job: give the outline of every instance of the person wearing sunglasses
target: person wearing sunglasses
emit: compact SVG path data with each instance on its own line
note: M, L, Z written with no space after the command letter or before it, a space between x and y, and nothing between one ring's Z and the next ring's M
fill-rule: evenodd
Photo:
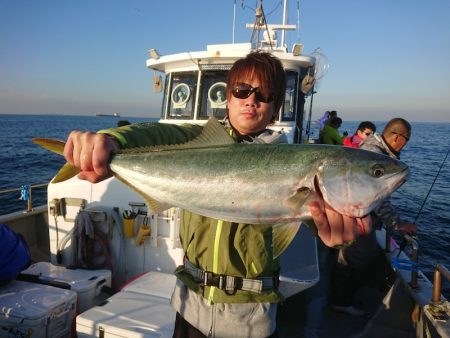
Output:
M381 135L376 133L361 143L360 148L384 154L396 159L400 159L401 150L406 146L411 136L411 126L409 122L402 118L393 118L386 124ZM401 233L409 233L415 234L417 231L417 225L413 223L402 221L400 217L388 198L374 212L375 217L374 220L385 225L390 228Z
M360 285L364 284L364 281L371 277L371 267L375 266L374 263L380 257L384 257L378 244L374 230L366 236L359 237L351 246L339 249L336 253L331 280L332 291L331 294L332 309L358 316L365 315L364 309L355 302L353 296ZM409 122L402 118L392 118L385 126L381 135L377 133L371 135L361 142L359 148L384 154L396 159L400 159L400 153L409 140L411 135L411 126ZM383 224L389 229L397 232L400 234L415 234L419 225L402 220L399 214L388 198L372 212L373 225L374 229L380 229Z
M376 132L376 127L372 122L368 121L364 121L359 124L359 125L356 131L353 135L349 136L344 139L343 144L344 146L358 148L361 142Z
M275 337L277 304L283 299L278 289L279 260L273 258L272 225L238 224L214 219L183 210L181 214L180 238L184 251L184 263L176 269L177 283L171 301L176 313L174 337ZM280 60L271 54L257 51L235 62L228 74L226 92L228 112L223 126L237 142L246 143L256 142L273 143L287 142L286 134L267 128L277 115L284 99L286 84L286 76ZM176 144L186 142L200 134L202 127L198 125L177 125L158 123L139 123L94 133L86 132L72 132L69 136L64 152L67 161L82 169L78 177L95 183L111 175L107 165L110 154L121 148L165 144ZM326 245L331 246L343 244L370 230L371 216L356 219L339 214L327 205L314 202L309 205L319 236ZM228 286L228 282L233 282L232 290L223 288L224 283Z

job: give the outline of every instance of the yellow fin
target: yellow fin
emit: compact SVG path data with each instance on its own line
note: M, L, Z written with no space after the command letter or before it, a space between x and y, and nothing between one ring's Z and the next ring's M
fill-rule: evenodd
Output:
M64 145L65 147L65 142L60 140L45 138L34 138L33 137L32 142L37 144L44 148L60 155L63 155Z
M66 163L59 171L52 180L51 183L57 183L62 182L71 178L77 175L80 171L79 169L69 163Z
M286 249L292 241L300 228L301 223L297 221L298 222L294 222L283 224L277 224L273 225L272 230L273 241L272 239L273 246L273 257L276 258L280 256Z
M159 202L143 191L135 187L130 184L118 174L114 174L115 177L120 181L126 185L127 187L141 195L145 201L147 205L151 210L152 211L148 213L156 214L164 211L174 206L166 203L160 202Z
M172 207L174 207L173 206L166 203L163 203L156 200L147 195L144 195L144 198L147 204L151 211L148 213L156 214L160 213Z
M65 142L60 140L44 138L32 138L32 142L37 144L44 148L53 152L60 155L63 155L64 145L65 147ZM75 176L81 171L74 166L68 163L66 163L59 171L52 180L51 183L57 183L62 182Z

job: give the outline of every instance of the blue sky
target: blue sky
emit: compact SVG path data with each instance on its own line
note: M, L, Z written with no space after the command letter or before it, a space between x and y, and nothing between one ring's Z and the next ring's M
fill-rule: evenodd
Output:
M0 0L0 114L66 114L87 115L119 112L122 116L159 117L161 96L152 92L152 72L146 68L147 51L154 47L162 54L205 49L207 44L230 43L232 38L233 0L198 0L192 1L170 0ZM321 81L314 102L313 118L319 118L325 110L337 110L343 119L380 121L399 116L415 121L450 122L450 1L446 0L340 0L305 0L299 2L301 26L299 32L288 34L287 43L290 49L294 42L303 42L307 55L320 46L330 62L329 71ZM245 10L241 6L242 0L237 0L236 42L248 42L252 31L244 29L244 24L253 22L256 1L244 1ZM264 6L269 22L279 23L281 19L280 1L263 0ZM291 1L289 9L290 23L297 23L297 1Z

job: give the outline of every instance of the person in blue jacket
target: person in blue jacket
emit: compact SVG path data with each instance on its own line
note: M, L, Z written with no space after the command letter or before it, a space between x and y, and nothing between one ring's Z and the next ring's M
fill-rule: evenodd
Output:
M15 278L19 273L30 265L31 259L28 247L22 236L11 229L5 224L0 224L0 285L4 284Z

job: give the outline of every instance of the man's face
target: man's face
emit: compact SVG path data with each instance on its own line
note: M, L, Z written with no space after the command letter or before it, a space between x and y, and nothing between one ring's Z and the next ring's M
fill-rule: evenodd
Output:
M254 91L249 97L241 99L235 97L231 95L228 105L228 114L230 123L240 134L245 135L250 134L264 130L271 121L274 112L273 109L273 102L267 103L262 102L257 99ZM241 81L247 84L254 88L260 87L259 80L253 80Z
M398 133L392 133L395 135L390 143L390 145L396 152L400 153L401 149L402 150L409 140L409 137L405 135Z
M364 140L368 138L369 136L373 134L373 131L371 129L367 128L365 128L364 131L359 130L357 131L357 135L362 139Z

